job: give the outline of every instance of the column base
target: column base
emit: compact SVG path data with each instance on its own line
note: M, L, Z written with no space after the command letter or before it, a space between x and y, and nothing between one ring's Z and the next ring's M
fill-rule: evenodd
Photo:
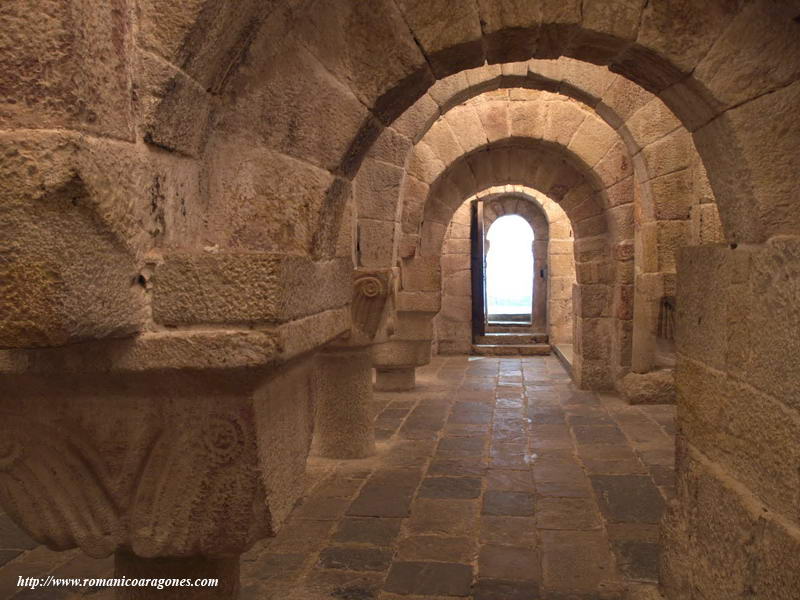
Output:
M380 391L408 391L414 389L415 385L415 367L408 367L404 368L394 368L390 369L376 368L376 379L374 389Z
M150 600L151 598L161 600L233 600L238 597L239 587L239 557L212 558L201 556L176 558L170 557L143 558L126 551L118 551L115 555L115 578L140 579L148 579L150 584L155 580L179 580L187 581L197 585L187 586L163 585L162 590L156 585L144 585L115 587L115 599L120 600ZM207 579L218 579L217 586L203 586L198 584Z

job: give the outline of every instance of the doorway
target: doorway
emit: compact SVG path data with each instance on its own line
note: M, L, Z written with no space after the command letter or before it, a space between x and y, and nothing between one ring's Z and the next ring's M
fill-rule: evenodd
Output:
M507 215L499 218L491 225L486 235L485 278L487 323L491 325L514 324L523 324L530 325L532 320L534 262L533 249L534 232L526 220L517 215Z

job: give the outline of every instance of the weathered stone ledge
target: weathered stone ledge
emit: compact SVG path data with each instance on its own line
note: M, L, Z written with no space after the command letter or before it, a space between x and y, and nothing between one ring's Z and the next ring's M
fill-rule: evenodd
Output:
M184 369L199 370L243 369L281 364L321 346L348 331L351 323L349 308L344 307L320 313L270 329L256 330L229 329L225 330L180 330L143 333L132 338L98 341L46 349L14 349L0 350L0 375L63 373L76 373L129 372Z

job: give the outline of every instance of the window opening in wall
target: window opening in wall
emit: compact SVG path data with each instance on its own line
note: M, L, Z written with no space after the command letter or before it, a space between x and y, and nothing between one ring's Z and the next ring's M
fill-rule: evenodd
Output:
M487 234L488 246L486 257L486 291L488 322L492 324L503 323L531 323L533 295L533 279L534 271L533 242L534 236L532 228L522 217L515 215L508 215L499 218L491 225Z

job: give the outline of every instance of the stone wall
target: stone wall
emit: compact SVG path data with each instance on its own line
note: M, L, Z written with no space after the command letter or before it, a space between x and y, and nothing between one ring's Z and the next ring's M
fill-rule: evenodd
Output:
M776 237L764 246L710 246L687 248L680 252L678 268L679 312L677 383L679 426L677 470L679 488L665 525L666 551L663 563L663 582L668 598L731 598L748 596L769 599L792 599L800 588L800 574L796 562L800 553L799 476L800 400L800 311L796 302L800 291L800 240L795 237Z
M489 188L480 197L491 214L485 217L487 228L498 216L517 213L534 225L535 257L534 277L540 277L541 270L547 275L534 289L534 331L548 333L551 343L572 343L573 318L572 303L572 286L575 281L573 246L569 221L559 205L540 194L523 186ZM447 230L442 251L442 309L435 319L436 344L439 352L444 354L469 352L472 344L471 283L470 274L469 199L456 212Z

